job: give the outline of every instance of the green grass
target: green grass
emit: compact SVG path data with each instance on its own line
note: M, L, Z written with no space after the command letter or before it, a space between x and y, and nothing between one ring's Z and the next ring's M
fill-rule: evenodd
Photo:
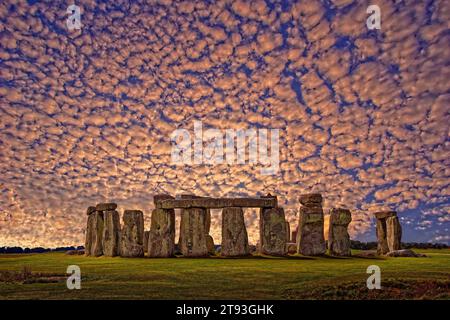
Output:
M450 269L450 249L441 250L415 250L427 254L427 258L380 258L376 259L316 257L312 258L297 256L282 258L256 256L251 258L229 259L219 257L200 259L174 258L170 259L142 259L72 256L61 253L8 255L0 255L0 271L19 271L28 266L34 272L60 274L65 272L68 265L79 265L82 273L82 290L67 290L65 280L54 283L44 283L0 282L0 299L258 299L365 298L409 298L448 299L450 295L449 291ZM366 290L366 268L373 263L381 268L381 283L387 290L381 295L382 290ZM425 287L425 289L411 296L411 288Z

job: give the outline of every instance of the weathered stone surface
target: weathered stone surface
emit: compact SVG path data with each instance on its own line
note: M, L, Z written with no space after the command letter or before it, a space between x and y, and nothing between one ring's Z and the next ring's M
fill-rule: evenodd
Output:
M236 207L229 208L224 208L222 212L222 232L221 255L224 256L244 256L249 254L248 240L248 236L244 220L244 213L242 208Z
M123 217L123 223L121 235L121 257L140 257L144 256L143 242L144 240L144 225L143 212L139 210L125 210Z
M180 229L179 246L183 256L192 257L199 257L208 255L206 226L206 209L202 208L190 208L181 210Z
M387 240L387 244L390 252L394 251L399 250L401 249L401 245L402 229L399 220L400 219L396 216L392 216L387 218L386 219Z
M157 194L153 196L153 201L156 208L158 202L164 200L176 199L172 196L167 194Z
M117 206L117 204L115 203L101 203L96 205L96 211L112 211L116 210Z
M290 254L295 254L297 251L297 244L295 243L287 243L287 252Z
M214 240L211 235L207 234L206 236L207 248L209 254L211 255L215 255L216 251L215 249Z
M85 246L84 244L85 250L85 254L86 256L90 256L94 240L95 224L94 225L95 218L93 214L89 214L91 215L88 215L86 230L85 235Z
M391 257L426 257L426 255L417 253L412 250L408 249L404 249L402 250L395 250L390 252L386 254L386 256Z
M324 222L323 211L321 202L323 197L319 194L300 195L300 202L302 205L299 211L299 220L297 236L297 252L306 256L323 255L326 251L326 245L324 237Z
M395 216L398 214L394 211L378 211L380 212L375 212L374 214L377 219L384 219L390 217Z
M103 255L113 257L120 255L120 219L118 211L105 211L103 214L104 219L103 238L102 236L103 244Z
M385 254L389 252L389 248L387 242L387 234L386 223L385 219L378 219L377 218L376 223L377 245L377 253L380 255Z
M260 253L270 255L284 255L287 253L286 240L286 223L284 209L280 207L275 208L260 208Z
M149 241L149 235L150 231L144 231L144 253L148 253Z
M96 207L92 206L89 206L87 210L87 214L88 216L96 211Z
M205 229L206 234L209 234L211 225L211 213L210 209L206 209L205 227Z
M269 198L210 198L203 197L199 198L186 199L188 198L178 199L158 200L156 203L156 207L165 209L182 208L215 208L238 207L267 207L267 208L276 206L276 198L273 197Z
M152 211L151 222L151 226L149 234L148 245L148 253L149 257L171 257L174 255L175 241L175 213L174 209L155 209Z
M89 255L97 257L103 255L103 232L104 226L103 213L97 211L89 216L89 218L92 217L92 241Z
M352 219L350 211L346 209L336 208L330 210L329 230L328 235L328 247L330 255L337 256L351 256L351 247L350 238L348 232L348 226Z
M287 243L291 241L290 234L290 226L289 222L286 221L286 241Z
M317 193L311 193L313 194L308 194L300 195L299 200L300 203L305 206L317 206L322 205L322 198L321 194Z

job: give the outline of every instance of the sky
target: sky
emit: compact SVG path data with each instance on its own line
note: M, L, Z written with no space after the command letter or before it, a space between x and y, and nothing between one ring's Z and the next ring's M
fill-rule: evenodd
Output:
M353 220L349 227L352 240L375 241L373 213L379 210L397 210L403 229L403 241L450 243L450 166L449 111L450 93L449 6L447 1L390 1L312 0L296 2L246 1L21 1L3 0L0 7L0 246L51 247L84 244L87 206L106 201L118 202L120 213L125 209L142 209L145 215L145 226L148 231L154 193L194 193L200 196L257 196L269 193L277 195L292 229L297 225L300 194L318 192L323 195L325 215L332 206L351 209ZM171 160L171 134L178 129L193 130L194 121L201 121L204 128L217 130L262 128L279 130L279 172L269 175L261 174L261 165L252 163L175 165ZM247 209L245 215L250 242L258 240L258 211ZM366 23L370 3L380 6L381 30L369 30ZM81 30L69 30L67 7L74 3L81 8ZM217 244L221 238L221 211L213 211L211 234Z

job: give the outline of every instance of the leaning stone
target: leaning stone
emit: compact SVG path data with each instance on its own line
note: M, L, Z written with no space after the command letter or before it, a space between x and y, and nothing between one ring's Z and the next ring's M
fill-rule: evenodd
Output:
M144 225L143 212L139 210L125 210L123 217L123 226L121 234L121 257L140 257L144 256L143 242L144 240Z
M320 194L312 194L308 195L304 195L300 196L300 202L302 205L299 212L299 222L296 243L297 241L297 252L303 255L309 256L320 255L324 254L326 251L326 245L324 237L324 222L323 211L321 202L322 198Z
M401 245L402 229L399 220L400 219L396 216L392 216L387 218L386 219L387 240L387 244L390 252L394 251L399 250L401 249Z
M221 255L224 256L244 256L249 254L248 239L248 235L246 229L244 218L244 214L242 208L234 207L229 208L224 208L222 212L222 232Z
M330 210L329 230L328 237L328 247L330 255L337 256L351 256L351 247L350 238L348 232L348 226L352 219L350 211L346 209L334 208Z
M87 210L87 214L88 216L96 211L96 207L92 206L89 206Z
M95 257L103 255L103 234L104 224L103 213L97 211L89 216L89 218L93 216L92 227L93 225L92 241L90 253L91 256L95 256Z
M270 255L286 255L287 251L286 244L286 225L284 209L280 207L275 208L260 208L260 253Z
M112 257L120 255L120 219L118 211L105 211L104 214L103 244L103 251L104 255Z
M148 237L148 257L171 257L174 255L175 245L175 213L174 209L155 209L152 211L151 222L151 226L150 231Z
M96 209L98 211L112 211L116 210L117 206L117 204L115 203L99 203L101 204L97 204Z

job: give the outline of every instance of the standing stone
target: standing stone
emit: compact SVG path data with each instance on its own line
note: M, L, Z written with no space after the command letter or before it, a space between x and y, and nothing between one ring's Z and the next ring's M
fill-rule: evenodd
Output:
M91 246L90 255L93 256L97 257L103 255L103 232L104 226L103 213L98 211L96 211L89 216L91 217L92 215L92 231L93 229L92 238L92 242Z
M390 250L388 243L388 233L386 221L389 217L396 217L396 214L397 215L395 211L381 211L375 213L376 221L376 225L377 243L378 241L377 248L377 252L379 255L383 255L389 252Z
M144 240L144 225L143 212L139 210L125 210L123 217L123 226L121 234L121 257L140 257L144 256L143 242Z
M120 255L120 221L119 212L115 211L104 211L103 214L104 218L103 241L103 255L112 257Z
M174 255L175 241L175 213L174 209L155 209L152 211L151 222L151 226L149 234L148 245L148 253L149 257L171 257Z
M222 232L221 255L224 256L244 256L249 254L248 240L248 236L244 220L244 214L242 208L236 207L231 207L227 208L224 208L222 212Z
M299 213L299 220L297 236L297 253L308 256L321 255L326 252L326 245L324 237L324 219L322 205L322 196L319 194L308 194L300 196L299 201L301 205Z
M144 231L144 253L148 253L149 239L149 235L150 231Z
M289 243L291 239L290 236L290 224L287 220L286 223L286 242Z
M286 255L287 251L286 242L286 225L284 209L280 207L273 208L260 208L260 243L259 248L261 254L274 255Z
M208 209L202 208L190 208L186 209L181 209L179 248L184 257L202 257L208 255L207 238L207 234L206 230L207 224L207 213ZM181 199L189 199L202 198L197 196L188 194L184 195L181 195Z
M208 254L211 255L215 255L216 252L215 247L214 240L211 235L207 234L206 237L207 246Z
M348 233L348 226L352 219L350 211L346 209L334 208L330 210L329 230L328 235L328 247L330 255L337 256L351 256L351 246L350 237Z
M387 217L386 220L387 239L387 243L389 250L389 252L396 251L401 249L401 245L402 229L400 224L399 219L397 216Z
M92 207L88 207L87 212L88 217L87 222L87 224L85 236L85 253L86 257L91 255L92 245L94 241L94 234L95 228L94 221L95 219L93 214L95 211L95 207L90 206Z

